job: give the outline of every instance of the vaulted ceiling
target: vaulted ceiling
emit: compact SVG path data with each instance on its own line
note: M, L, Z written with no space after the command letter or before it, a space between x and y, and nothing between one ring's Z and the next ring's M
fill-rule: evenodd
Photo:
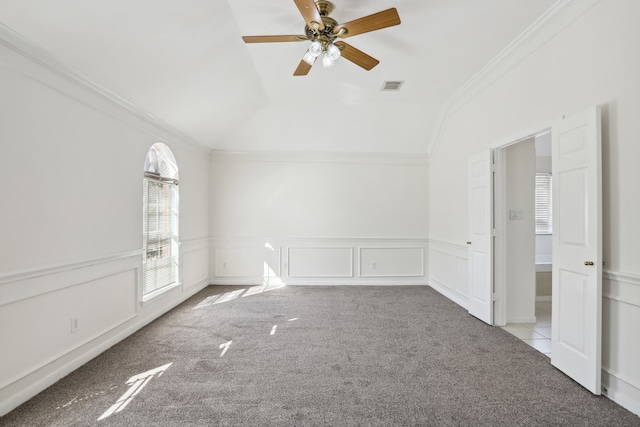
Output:
M550 8L556 0L334 0L335 8L330 16L343 23L395 6L402 21L400 25L348 38L348 43L381 61L379 65L368 72L341 57L331 69L316 64L306 77L292 76L309 42L244 44L241 35L304 34L304 21L293 0L120 0L98 1L76 0L0 0L0 22L46 52L62 64L101 87L120 96L210 149L234 151L311 151L405 153L425 154L442 106L462 86ZM400 91L381 91L384 81L404 81Z

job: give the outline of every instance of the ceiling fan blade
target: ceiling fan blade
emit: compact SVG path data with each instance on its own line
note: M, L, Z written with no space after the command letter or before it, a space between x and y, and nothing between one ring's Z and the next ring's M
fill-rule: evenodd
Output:
M334 30L334 34L337 34L339 37L344 38L392 26L399 25L401 22L396 8L392 8L336 26ZM348 31L343 34L339 34L341 29L345 29Z
M307 37L304 35L273 35L269 36L243 36L242 38L245 43L262 43L281 42L285 42L308 41Z
M379 61L354 47L342 41L338 41L334 44L341 49L341 56L366 70L370 70L374 67L379 64Z
M301 60L301 61L297 68L294 72L293 76L302 76L307 75L310 70L313 66L309 64L303 60Z
M312 0L294 0L295 3L303 17L309 28L321 30L325 28L319 11L314 1Z

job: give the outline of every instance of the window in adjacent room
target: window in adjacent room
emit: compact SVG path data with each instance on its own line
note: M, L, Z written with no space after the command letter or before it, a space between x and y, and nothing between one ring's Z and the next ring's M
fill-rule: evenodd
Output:
M548 173L537 173L535 180L535 220L536 234L552 234L552 176Z
M179 194L178 189L179 178L177 165L173 154L167 145L162 143L156 143L148 150L145 162L143 184L143 274L142 300L146 301L159 295L179 284L178 265L178 250L179 246L178 233Z

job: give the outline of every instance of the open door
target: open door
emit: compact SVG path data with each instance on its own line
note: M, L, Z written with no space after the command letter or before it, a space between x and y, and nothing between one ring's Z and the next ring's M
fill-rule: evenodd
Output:
M493 184L492 159L493 153L490 149L472 156L469 160L469 239L467 243L469 248L469 267L470 287L468 309L470 314L491 325L493 324Z
M554 124L552 131L552 152L553 222L552 317L552 354L551 363L593 393L600 394L601 366L602 269L601 126L601 116L599 107L593 107L580 113L563 119Z

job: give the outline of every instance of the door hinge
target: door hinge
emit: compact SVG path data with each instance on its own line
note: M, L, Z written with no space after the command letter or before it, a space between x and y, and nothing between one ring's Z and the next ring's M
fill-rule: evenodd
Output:
M492 236L495 237L497 236L497 230L498 229L494 228L492 230Z
M495 293L493 293L492 296L492 301L494 301L494 302L498 300L497 294Z

